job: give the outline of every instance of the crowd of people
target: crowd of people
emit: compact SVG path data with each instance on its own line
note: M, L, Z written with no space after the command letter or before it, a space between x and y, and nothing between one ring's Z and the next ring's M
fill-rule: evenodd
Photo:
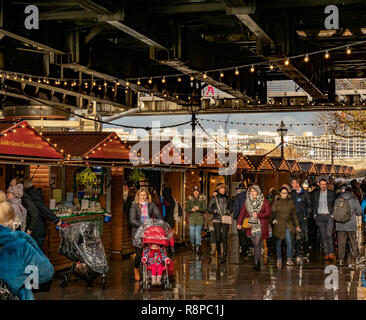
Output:
M30 275L28 267L37 268L37 276L39 284L43 284L52 280L54 274L54 270L52 265L42 251L47 229L47 221L51 221L57 225L61 225L61 221L55 215L43 202L42 192L33 186L30 178L21 179L19 178L13 178L10 182L8 189L4 192L0 191L0 280L4 282L0 283L2 291L7 290L17 298L23 300L29 300L33 299L33 289L26 285L26 280Z

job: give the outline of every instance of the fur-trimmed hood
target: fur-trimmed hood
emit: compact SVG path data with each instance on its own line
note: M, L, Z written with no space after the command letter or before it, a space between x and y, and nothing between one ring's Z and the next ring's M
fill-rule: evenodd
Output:
M198 200L203 201L201 200L206 200L206 196L202 194L200 194L198 198ZM192 196L194 195L189 195L188 200L191 200L196 199Z

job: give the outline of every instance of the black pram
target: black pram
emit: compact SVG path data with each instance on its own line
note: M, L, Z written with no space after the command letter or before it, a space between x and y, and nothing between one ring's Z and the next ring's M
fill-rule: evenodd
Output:
M59 249L59 253L74 262L72 268L66 272L59 274L59 283L61 287L66 287L72 274L74 274L79 278L87 282L87 286L91 286L94 281L102 274L102 285L104 290L106 282L106 274L109 270L103 244L100 237L98 229L96 224L92 222L79 222L70 225L66 224L61 227L60 230L61 241Z

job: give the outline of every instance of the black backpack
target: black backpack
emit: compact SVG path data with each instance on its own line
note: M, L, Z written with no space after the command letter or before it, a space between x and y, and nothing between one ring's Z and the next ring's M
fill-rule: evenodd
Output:
M349 202L347 199L339 198L336 202L334 206L333 213L333 217L335 221L341 223L345 223L351 220L351 210Z

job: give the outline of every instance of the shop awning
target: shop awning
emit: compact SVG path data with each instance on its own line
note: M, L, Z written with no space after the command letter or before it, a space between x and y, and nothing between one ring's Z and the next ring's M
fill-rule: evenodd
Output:
M350 175L355 175L356 173L355 169L353 168L355 167L349 167L350 173Z
M68 160L86 160L129 161L129 149L125 146L116 133L112 132L47 132L42 135L48 140L62 150Z
M335 165L336 174L341 175L345 175L345 173L342 165Z
M56 146L52 146L43 135L32 128L25 120L16 124L8 122L0 122L0 159L11 159L27 161L36 160L44 161L51 160L61 160L65 157L56 149Z
M329 174L335 174L337 173L334 165L329 164L327 165L326 166L328 173Z
M346 176L349 176L350 174L350 170L348 166L344 166L344 171Z
M251 164L254 171L260 171L275 170L275 166L270 158L266 156L260 155L248 155L247 158Z

